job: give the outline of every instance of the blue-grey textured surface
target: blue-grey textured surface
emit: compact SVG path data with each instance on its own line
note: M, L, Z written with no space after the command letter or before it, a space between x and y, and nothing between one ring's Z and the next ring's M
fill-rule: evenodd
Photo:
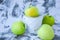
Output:
M43 16L44 15L48 13L51 15L54 16L55 19L55 23L53 27L55 33L55 38L53 40L60 40L60 0L0 0L0 40L40 40L40 38L37 36L36 31L38 27L36 29L34 27L36 27L37 25L40 26L40 25L37 24L42 24L38 22L42 20ZM13 34L11 31L11 26L13 22L17 21L17 20L23 20L26 23L26 31L25 34L21 36L17 36ZM29 7L30 5L37 6L38 9L39 9L39 12L41 16L39 17L34 19L34 18L29 18L24 16L24 9ZM31 25L31 23L33 24ZM28 27L30 25L30 27ZM27 21L27 20L29 20ZM36 21L34 22L34 21ZM31 19L32 19L32 20ZM36 24L36 25L35 24ZM28 25L28 26L27 26ZM31 27L32 26L32 27Z

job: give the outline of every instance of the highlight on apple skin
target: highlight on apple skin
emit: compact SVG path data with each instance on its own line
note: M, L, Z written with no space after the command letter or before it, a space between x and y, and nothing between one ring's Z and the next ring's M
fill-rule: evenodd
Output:
M37 7L35 6L30 6L29 8L25 9L24 13L25 13L26 16L31 17L38 17L39 16L39 12Z
M55 20L53 16L46 15L43 17L42 24L50 24L48 25L53 26L55 22Z
M23 35L25 31L25 24L21 21L17 21L13 23L11 29L12 33L16 35Z
M54 32L53 28L49 25L48 24L44 24L38 29L37 33L38 37L42 39L43 40L52 40L54 37Z

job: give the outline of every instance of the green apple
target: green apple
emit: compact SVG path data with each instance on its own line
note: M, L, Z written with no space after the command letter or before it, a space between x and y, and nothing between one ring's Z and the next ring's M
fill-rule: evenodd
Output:
M47 24L43 24L38 30L37 32L38 36L39 37L44 40L52 40L54 37L54 31L51 26Z
M12 33L17 35L21 35L24 34L25 30L25 24L21 21L17 21L13 23L11 29Z
M49 24L50 26L54 25L55 21L54 17L53 16L45 15L42 21L42 24Z
M35 6L30 6L30 7L26 9L24 13L25 13L26 16L31 17L38 17L39 16L39 12L37 7Z

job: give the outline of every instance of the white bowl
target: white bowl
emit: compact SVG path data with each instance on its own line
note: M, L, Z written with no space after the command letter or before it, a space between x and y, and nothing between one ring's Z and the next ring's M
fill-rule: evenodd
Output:
M28 27L27 28L30 34L31 33L36 33L36 31L41 25L43 17L43 14L42 16L36 17L35 18L31 17L24 16L23 19L24 23L27 24Z

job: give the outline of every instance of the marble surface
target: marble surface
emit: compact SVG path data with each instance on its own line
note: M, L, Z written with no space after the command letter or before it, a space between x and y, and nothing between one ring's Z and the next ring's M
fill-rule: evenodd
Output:
M35 25L37 23L37 26L40 26L41 25L41 21L43 17L45 14L49 13L49 15L51 15L54 16L55 19L55 24L53 25L53 29L54 29L55 36L53 40L60 40L60 0L0 0L0 40L42 40L37 36L36 32L37 28L39 28L39 27L36 28L36 29L34 27L36 27L36 25ZM24 35L21 36L17 36L13 34L11 31L11 26L13 22L18 21L18 20L23 20L26 23L26 32L24 33ZM36 6L39 10L40 17L37 18L28 18L24 16L24 10L29 7L30 5ZM36 21L35 23L34 21ZM33 24L31 25L31 23ZM31 26L29 27L29 25ZM33 19L33 20L30 20ZM27 20L29 20L27 21ZM40 23L39 22L40 21ZM29 23L28 22L29 22ZM27 24L28 23L28 24ZM40 25L39 25L40 24ZM32 27L31 27L32 26ZM31 29L32 29L32 30Z

